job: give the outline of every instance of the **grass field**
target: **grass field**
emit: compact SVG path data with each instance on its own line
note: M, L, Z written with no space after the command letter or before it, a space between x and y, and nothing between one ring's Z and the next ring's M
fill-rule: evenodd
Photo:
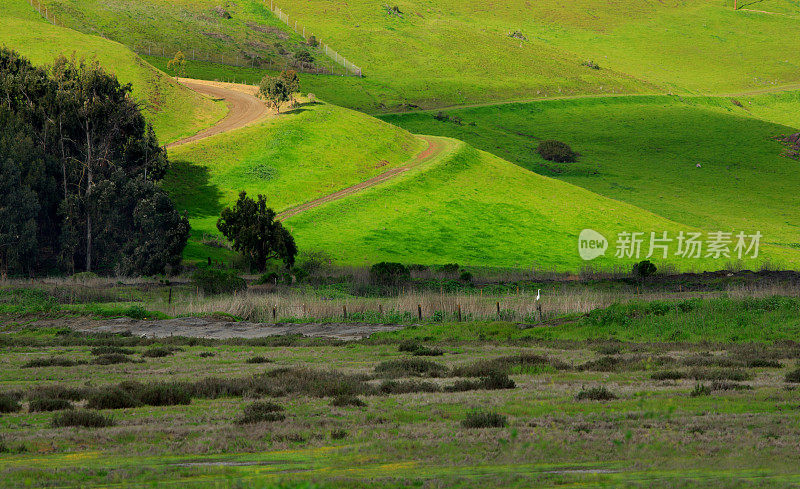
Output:
M182 87L167 75L155 69L124 46L98 37L83 34L45 22L25 0L9 0L3 7L4 11L0 21L0 43L17 51L37 65L50 65L59 54L72 55L89 59L96 58L106 70L115 74L122 83L132 83L134 97L142 103L144 116L152 123L161 142L165 143L191 135L212 124L224 116L228 110L223 103L210 100Z
M446 112L463 119L463 124L435 120L432 113L383 116L385 120L414 132L435 134L458 138L526 168L585 188L602 195L634 205L675 222L708 230L761 230L767 242L800 248L800 222L795 210L800 204L795 189L800 183L796 161L781 156L782 146L771 138L797 130L757 119L751 113L785 122L800 122L790 109L796 108L797 92L741 98L744 108L738 107L728 98L628 97L576 99L466 108ZM540 141L554 138L566 142L581 155L577 163L555 164L542 159L535 150Z
M337 488L432 486L470 488L569 485L576 487L793 487L799 483L797 387L798 345L782 339L796 337L800 322L797 299L783 297L630 303L597 310L577 322L527 329L503 322L428 323L354 342L292 337L221 341L174 337L161 340L122 335L73 333L57 326L31 327L32 316L3 316L0 386L0 472L4 487L172 487L178 476L182 487ZM105 427L56 427L53 420L87 409L111 423ZM260 413L242 416L255 402L270 402Z
M291 111L246 128L175 148L169 152L173 168L164 183L181 209L188 211L194 234L217 234L216 222L223 207L232 204L243 189L253 196L264 194L269 205L279 211L350 186L406 163L424 149L426 144L406 131L365 115L325 103L305 104ZM206 255L194 256L190 248L187 257L204 259Z
M582 229L589 228L601 232L611 241L610 251L617 233L638 231L675 234L686 227L637 207L604 197L568 183L538 175L492 155L454 141L457 148L448 158L403 175L384 185L306 212L287 221L295 234L302 249L322 249L345 263L362 265L384 260L411 263L442 264L452 262L468 265L567 270L576 270L584 264L577 252L578 235ZM657 256L659 263L674 263L680 268L722 268L725 263ZM790 249L771 247L760 259L767 257L778 262L795 261L797 252ZM602 266L620 265L631 261L617 258L611 252L592 263ZM346 249L338 245L343 238L349 243ZM751 262L745 266L758 266Z

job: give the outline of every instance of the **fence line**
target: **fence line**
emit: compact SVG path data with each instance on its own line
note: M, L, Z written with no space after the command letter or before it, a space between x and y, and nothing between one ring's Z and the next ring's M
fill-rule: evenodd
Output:
M331 59L343 67L351 74L359 77L363 76L361 68L356 65L334 50L328 45L319 41L311 32L307 37L305 26L300 25L296 19L293 26L288 16L281 8L274 4L274 0L270 0L270 9L276 16L296 33L300 35L308 42L309 37L314 37L317 41L321 50ZM265 4L267 0L264 0Z
M28 3L46 20L52 24L56 26L65 27L64 23L57 20L54 13L49 12L46 6L42 4L40 0L28 0Z

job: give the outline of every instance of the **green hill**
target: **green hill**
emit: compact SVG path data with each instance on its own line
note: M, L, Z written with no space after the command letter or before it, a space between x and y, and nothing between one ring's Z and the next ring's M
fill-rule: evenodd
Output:
M649 238L649 232L666 233L674 239L679 231L692 229L628 204L604 197L568 183L535 174L490 154L451 139L455 149L450 155L380 186L292 217L287 221L294 233L301 249L324 250L344 263L366 265L382 260L430 264L456 263L477 266L521 267L555 270L579 270L584 264L577 251L579 233L586 227L600 232L611 242L605 258L598 258L592 265L608 268L630 263L635 260L613 258L617 235L621 232L646 232ZM720 269L729 263L725 260L663 259L659 255L654 260L660 264L669 263L680 269ZM770 247L762 249L761 257L780 264L788 260L800 264L800 251ZM752 262L744 262L744 266L758 266ZM649 252L643 247L642 259Z
M169 153L173 168L164 183L181 209L188 210L195 239L205 234L217 234L216 222L222 208L234 202L242 189L251 195L264 194L270 206L279 211L292 207L358 183L405 163L425 148L425 143L406 131L358 112L319 102L312 104L307 103L292 111L238 130L174 148ZM187 256L196 259L196 245L192 244Z
M124 46L99 37L82 34L72 30L55 26L43 20L25 0L8 0L3 6L4 12L0 20L0 44L16 50L38 65L50 64L59 53L68 56L75 55L89 59L96 58L107 71L115 73L122 83L133 83L133 96L142 102L145 116L153 125L162 143L173 141L193 134L215 122L225 115L227 109L223 103L213 101L181 86L164 73L155 69Z
M740 107L728 98L629 97L576 99L478 107L448 111L449 115L463 118L463 125L439 121L429 113L386 116L386 120L412 131L459 138L529 169L642 208L671 220L710 231L729 230L761 231L769 242L800 248L800 196L795 189L800 188L799 162L781 156L782 146L772 137L797 130L751 117L750 111L771 112L776 119L792 120L788 110L797 94L783 94L738 100ZM535 151L539 141L554 139L566 142L582 155L577 163L554 164L544 160ZM786 105L770 104L769 100L783 101Z

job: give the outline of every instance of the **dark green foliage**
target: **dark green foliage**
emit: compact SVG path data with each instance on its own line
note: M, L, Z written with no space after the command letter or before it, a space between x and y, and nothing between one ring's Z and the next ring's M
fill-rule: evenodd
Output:
M96 411L80 410L68 410L55 414L51 422L52 427L75 427L98 428L113 426L116 423L109 417L104 416Z
M355 396L336 396L330 403L331 406L341 407L350 406L361 407L365 407L366 403L357 397Z
M398 351L411 353L416 356L440 356L444 354L444 351L438 348L429 348L413 340L405 340L398 346Z
M20 411L21 407L18 401L13 397L7 394L0 394L0 413L8 413Z
M536 151L538 152L540 156L546 160L561 163L575 162L577 158L577 154L565 143L554 140L545 140L539 144Z
M129 392L117 386L111 386L109 387L101 388L88 397L87 407L91 409L120 409L138 407L142 403Z
M449 392L458 392L483 389L484 390L512 389L516 387L515 382L509 378L507 374L498 372L493 372L488 375L478 380L462 380L456 381L453 385L445 387L445 390Z
M246 359L246 363L253 364L257 364L270 363L273 361L263 356L256 356Z
M201 358L205 358L214 357L215 355L215 353L210 351L204 351L206 352L201 352L197 355Z
M667 370L669 371L661 371L655 372L650 376L654 380L677 380L687 378L687 373L679 371Z
M115 353L105 354L97 356L92 363L99 365L110 365L115 364L132 362L134 360L129 357L123 354Z
M249 424L261 422L271 422L285 420L285 415L281 412L285 409L277 404L266 401L258 401L249 405L244 408L242 416L238 418L237 423L242 424Z
M653 263L648 260L643 260L633 265L632 270L632 274L636 277L640 279L645 279L651 276L656 273L657 267Z
M487 376L497 372L509 374L514 368L518 368L523 371L530 371L538 368L547 367L559 370L568 370L572 367L557 359L535 354L523 353L522 354L499 357L495 359L487 360L481 360L469 365L457 367L453 368L453 375L461 377L478 377Z
M136 353L132 349L115 346L99 346L91 349L91 354L97 356L102 355L113 354L130 355Z
M34 368L55 366L62 367L72 367L86 362L80 362L66 358L60 357L51 357L47 358L42 358L32 359L22 365L22 368Z
M0 273L24 273L39 269L72 273L78 270L99 270L127 275L163 273L178 268L189 233L188 220L177 213L169 197L155 182L163 178L168 168L166 152L143 117L128 85L121 85L114 76L107 73L95 62L58 57L49 71L35 67L14 52L4 48L0 52L0 163L0 209L7 209L0 216Z
M428 360L417 358L404 358L402 359L385 361L378 364L375 368L376 375L383 377L393 378L410 376L427 377L442 377L448 374L448 368L444 365Z
M381 262L373 265L370 269L370 276L373 282L382 285L391 285L396 286L407 282L411 280L410 270L404 264L389 262Z
M338 429L336 430L331 431L331 439L335 440L339 440L343 439L347 437L347 432L342 429Z
M159 382L146 384L134 391L140 402L145 405L154 406L188 405L191 401L191 396L190 389L185 384L179 383Z
M247 257L254 268L262 273L265 269L267 261L271 259L281 259L289 269L293 266L298 251L294 240L290 233L280 222L275 220L276 213L266 205L266 198L259 194L257 202L247 196L246 192L241 192L238 200L233 208L224 208L217 223L217 227L222 234L232 242L233 249Z
M797 369L790 372L785 375L785 381L788 383L800 383L800 368Z
M63 399L41 398L35 398L30 401L29 406L29 412L47 412L64 410L73 409L73 405L67 400Z
M195 272L192 277L193 284L206 294L229 294L241 291L246 290L247 286L246 281L240 277L236 270L229 270L214 268L208 269L200 269Z
M57 384L56 385L44 386L38 386L31 389L27 395L28 399L44 398L61 399L75 401L85 399L92 394L93 390L88 387L68 387Z
M592 388L586 389L582 389L576 396L576 400L588 400L605 401L617 399L617 396L611 392L604 386L598 386Z
M600 70L600 66L592 60L589 60L581 62L581 65L590 68L594 70Z
M695 380L719 380L742 381L751 379L753 375L748 372L740 369L709 369L697 368L691 370L688 375L691 378Z
M475 410L468 413L465 419L461 423L462 427L471 429L478 428L500 428L508 426L508 422L506 417L495 412Z
M735 382L721 381L713 381L711 385L711 391L730 391L749 390L753 390L752 386L745 384L740 384Z
M159 358L169 356L173 354L175 350L172 348L164 346L156 346L148 349L141 353L143 357L155 358Z
M690 396L693 397L707 396L711 394L711 388L703 384L696 384L693 390L691 391Z
M435 384L431 382L427 382L416 380L398 381L392 380L382 381L378 388L378 391L383 394L402 394L420 392L439 392L440 388Z

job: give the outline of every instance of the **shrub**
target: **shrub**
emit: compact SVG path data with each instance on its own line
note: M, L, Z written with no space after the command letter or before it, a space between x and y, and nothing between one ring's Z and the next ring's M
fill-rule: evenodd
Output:
M245 290L247 287L245 280L238 276L238 272L234 270L226 270L214 268L196 270L192 278L192 283L206 294L229 294Z
M351 406L360 407L365 407L366 403L357 397L353 396L340 395L335 397L329 405L339 407Z
M214 357L215 355L215 353L214 352L206 351L205 352L201 352L197 355L201 358L205 358Z
M135 351L131 349L114 346L98 346L91 349L91 354L96 356L105 355L117 354L124 355L130 355L135 353Z
M174 354L174 349L167 347L153 347L144 351L142 354L143 357L155 358L159 358L168 356Z
M110 365L115 364L132 362L133 360L129 357L123 354L115 353L109 354L103 354L96 357L92 363L99 365Z
M438 267L437 268L438 271L442 273L450 274L454 274L458 272L461 266L455 263L448 263L450 264L445 264Z
M347 434L346 430L340 429L336 429L338 430L333 430L331 433L331 439L336 440L338 440L346 438Z
M94 392L91 388L85 387L68 387L56 384L57 385L45 386L37 386L30 391L27 396L30 399L41 398L62 399L76 401L85 399Z
M398 346L398 352L407 352L412 353L418 349L422 347L422 346L418 341L414 340L403 340Z
M66 358L60 357L50 357L48 358L41 358L33 359L22 365L22 368L34 368L54 366L63 367L71 367L83 363Z
M648 260L643 260L633 265L632 270L632 274L636 277L641 279L645 279L651 276L656 273L657 267L653 263Z
M500 357L489 360L481 360L471 364L454 368L453 375L463 377L485 377L497 372L509 374L513 369L518 368L522 371L544 367L549 367L558 370L567 370L571 368L569 365L557 359L535 354L525 353L520 354Z
M536 150L539 155L546 160L561 163L575 162L577 158L577 154L565 143L554 140L545 140L540 143Z
M752 379L752 375L748 372L740 369L693 369L689 374L690 377L697 381L706 380L718 380L741 381Z
M379 392L383 394L402 394L418 392L439 392L440 390L436 384L429 382L425 382L416 380L400 381L388 380L390 381L383 381L378 388Z
M54 416L51 422L51 427L75 427L98 428L113 426L115 422L109 417L107 417L95 411L81 410L67 410L59 413Z
M655 372L650 376L654 380L677 380L682 379L687 377L687 374L683 372L669 370L671 371L663 371Z
M749 385L732 382L724 381L713 381L711 385L711 391L730 391L749 390L753 390L753 387Z
M257 401L245 407L242 415L238 418L237 423L242 424L249 424L261 422L271 422L285 420L285 415L281 412L285 409L277 404L266 401Z
M17 400L13 397L7 394L0 394L0 413L7 413L16 412L20 410L21 406Z
M269 363L273 361L263 356L253 356L255 357L248 358L245 363L252 364L258 364Z
M797 369L786 374L785 379L786 382L791 383L800 383L800 368Z
M588 389L582 389L576 396L576 400L588 400L605 401L610 400L617 399L617 396L612 393L604 386L599 386Z
M461 422L461 426L465 428L500 428L508 426L508 422L506 417L495 412L476 411L478 410L468 413L465 419Z
M29 412L47 412L73 409L73 405L68 401L64 399L40 398L35 398L30 401L29 406Z
M378 364L375 368L375 372L378 376L393 378L410 376L427 377L441 377L446 375L448 371L447 366L431 361L418 358L404 358L402 359L385 361Z
M701 384L696 384L693 390L691 391L690 396L693 397L707 396L711 394L711 387Z
M462 282L469 283L467 284L472 283L473 277L472 273L468 271L462 271L459 278Z
M595 70L599 70L601 68L598 64L591 60L586 60L581 63L581 65Z
M458 380L452 385L445 387L444 391L451 392L459 392L483 389L487 390L512 389L516 387L515 382L504 373L494 372L489 375L478 380Z
M163 382L159 383L153 383L144 385L136 391L136 395L141 403L150 406L159 406L188 405L191 401L191 394L187 386L181 383L170 383Z
M404 340L398 347L398 351L411 353L416 356L440 356L444 354L444 351L438 348L430 348L425 346L414 340Z
M91 409L120 409L137 407L141 404L130 392L115 386L99 389L89 397L87 407Z
M374 265L370 269L370 278L376 283L384 285L398 285L410 281L411 278L410 271L405 265L399 263L385 262L381 262Z

